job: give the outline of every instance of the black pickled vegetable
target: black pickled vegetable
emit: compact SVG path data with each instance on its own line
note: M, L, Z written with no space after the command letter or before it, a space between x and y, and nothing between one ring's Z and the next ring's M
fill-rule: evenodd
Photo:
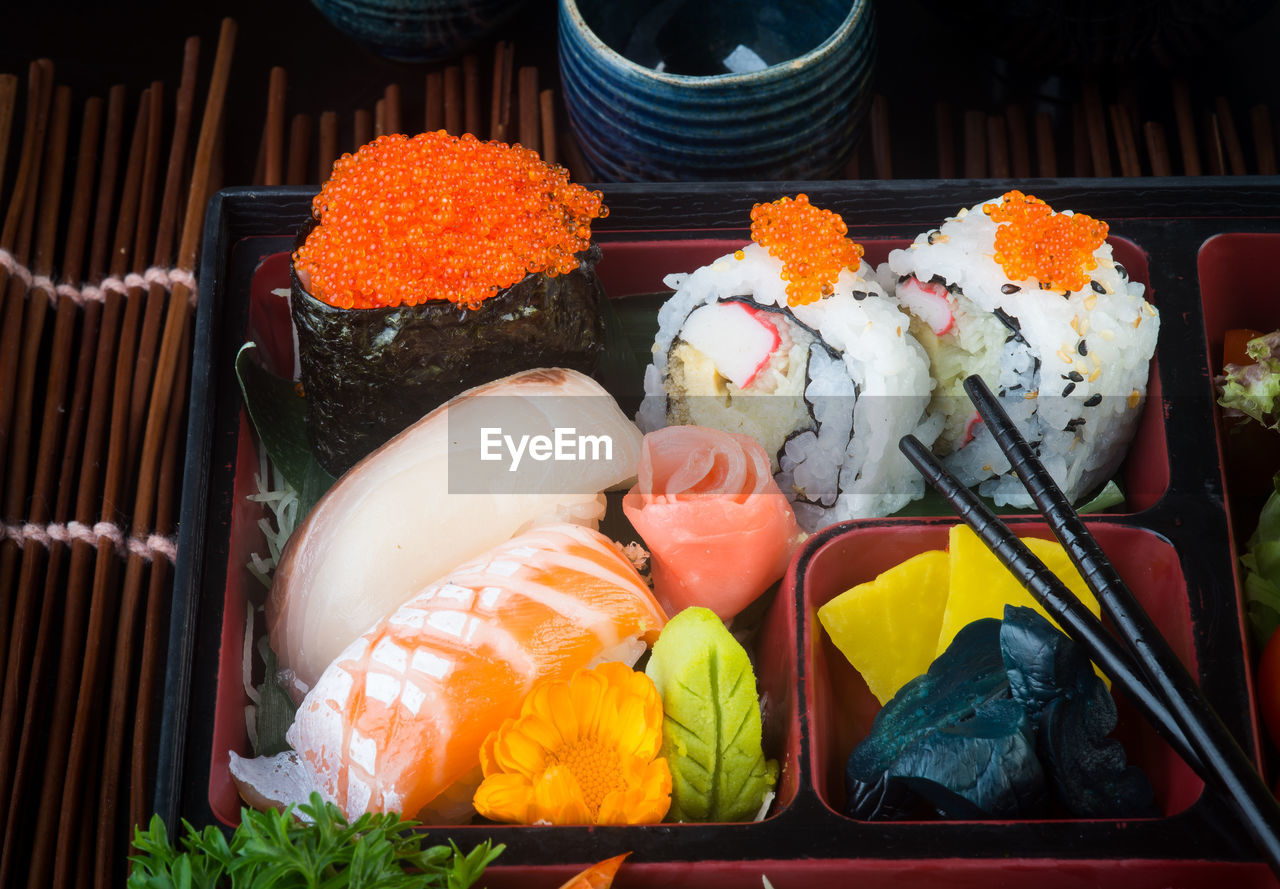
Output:
M1079 817L1133 817L1158 815L1150 782L1141 770L1129 764L1121 743L1107 736L1116 728L1117 714L1114 701L1082 649L1033 609L1007 605L1000 638L1013 694L1035 722L1038 741L1037 750L1057 800L1069 814Z
M1143 772L1129 764L1119 743L1106 737L1116 725L1115 704L1082 650L1033 609L1007 606L1003 620L983 619L966 626L926 673L905 685L876 717L870 735L850 754L846 775L849 816L867 819L911 818L923 802L948 818L1021 818L1049 816L1053 800L1069 815L1081 817L1139 817L1156 814L1151 788Z
M308 433L318 461L330 474L341 475L358 460L450 398L467 389L519 371L539 367L565 367L591 374L605 342L600 300L605 298L594 270L602 252L596 244L579 255L579 268L565 275L532 274L468 311L447 300L390 308L343 309L330 306L307 293L293 275L291 309L298 340L302 382L306 397Z

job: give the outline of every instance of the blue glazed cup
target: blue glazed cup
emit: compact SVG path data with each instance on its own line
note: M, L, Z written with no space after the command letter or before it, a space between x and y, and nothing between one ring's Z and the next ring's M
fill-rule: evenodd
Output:
M846 162L870 98L869 86L875 58L874 26L871 0L559 0L559 61L565 101L571 128L594 175L605 181L651 181L834 178Z
M435 61L458 55L509 19L528 0L312 0L314 6L337 28L378 54L398 61L419 62Z

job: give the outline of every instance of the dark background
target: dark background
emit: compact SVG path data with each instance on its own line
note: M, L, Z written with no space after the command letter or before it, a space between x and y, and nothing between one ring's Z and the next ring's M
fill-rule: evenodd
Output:
M1252 153L1247 114L1256 103L1270 104L1273 121L1280 118L1280 75L1275 56L1280 33L1280 5L1268 0L1112 0L1108 4L1063 0L1066 18L1053 19L1054 2L882 0L876 6L879 28L878 90L889 100L895 178L936 177L934 103L947 100L959 116L966 108L998 113L1007 101L1019 101L1029 113L1046 109L1053 114L1061 158L1067 159L1071 142L1071 109L1085 80L1097 81L1105 103L1123 94L1136 101L1143 118L1162 122L1174 140L1169 80L1175 75L1187 78L1198 108L1211 107L1216 95L1229 98L1247 155ZM288 70L287 114L338 111L343 151L352 148L352 110L372 107L390 82L401 85L404 127L416 132L423 126L425 73L442 65L396 63L363 48L330 25L308 0L252 0L199 4L143 2L10 2L0 25L0 71L24 75L31 60L45 55L56 63L56 81L73 87L76 116L84 99L118 82L128 85L131 104L150 81L161 78L170 92L177 86L185 37L202 38L201 73L207 79L222 17L231 15L239 25L228 105L225 185L250 184L264 118L269 70L278 65ZM543 86L555 86L555 0L532 0L494 36L515 41L517 65L538 65ZM1085 32L1094 43L1071 45L1070 15L1098 18ZM1150 45L1132 23L1147 20L1164 29L1163 40ZM492 56L489 42L474 47L486 82ZM1061 45L1039 45L1047 36L1061 35ZM865 160L861 175L873 175ZM1026 34L1038 22L1041 33Z

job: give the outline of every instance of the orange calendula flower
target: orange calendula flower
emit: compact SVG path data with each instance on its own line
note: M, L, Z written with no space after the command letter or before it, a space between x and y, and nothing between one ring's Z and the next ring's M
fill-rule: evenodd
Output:
M999 203L985 204L982 210L998 225L995 237L995 260L1011 280L1035 279L1048 289L1081 290L1089 281L1088 273L1098 265L1094 253L1106 239L1109 229L1107 223L1083 214L1056 213L1042 200L1014 190L1003 195Z
M576 671L570 679L542 682L529 693L517 718L506 720L498 730L489 735L479 752L484 778L473 799L478 813L495 821L529 824L545 822L558 825L602 824L618 825L660 822L669 809L672 780L667 761L657 755L662 743L663 704L655 686L647 676L619 663L612 662Z
M835 282L843 269L857 270L864 252L863 248L849 239L847 226L840 215L811 205L806 194L800 193L793 199L783 197L769 203L756 204L751 211L751 236L754 241L783 263L782 278L787 281L786 290L790 307L808 304L833 293Z

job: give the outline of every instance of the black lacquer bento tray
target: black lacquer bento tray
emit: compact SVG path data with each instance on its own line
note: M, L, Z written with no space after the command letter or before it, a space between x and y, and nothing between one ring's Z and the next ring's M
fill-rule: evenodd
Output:
M1280 250L1280 178L700 184L602 186L611 214L595 227L605 253L600 274L612 298L658 291L665 273L692 270L691 257L728 253L723 244L746 241L752 204L804 191L816 205L840 212L870 257L940 223L946 215L1014 188L1108 221L1118 250L1145 267L1149 298L1161 311L1161 330L1143 427L1122 473L1133 490L1128 508L1090 520L1104 546L1131 574L1225 722L1256 762L1260 753L1237 589L1235 550L1211 380L1221 361L1220 335L1224 326L1280 327L1280 286L1266 269ZM472 826L431 829L465 847L488 836L508 846L486 885L556 885L578 866L626 851L632 853L618 886L759 886L763 874L776 888L859 881L862 886L984 886L1036 881L1039 886L1274 886L1227 806L1176 759L1121 701L1121 737L1152 778L1163 815L1152 819L866 823L840 815L839 764L866 693L838 662L812 615L818 604L878 569L865 553L936 545L953 517L940 515L845 523L815 535L800 551L762 624L760 649L775 710L766 716L766 741L783 764L779 804L763 823L604 828ZM222 649L236 644L233 595L239 518L236 488L246 441L233 360L250 327L250 294L279 268L309 210L313 188L223 190L210 203L201 273L189 436L156 809L172 824L179 816L199 825L228 821L214 793L218 757L214 737ZM1030 533L1046 533L1033 516L1014 520Z

